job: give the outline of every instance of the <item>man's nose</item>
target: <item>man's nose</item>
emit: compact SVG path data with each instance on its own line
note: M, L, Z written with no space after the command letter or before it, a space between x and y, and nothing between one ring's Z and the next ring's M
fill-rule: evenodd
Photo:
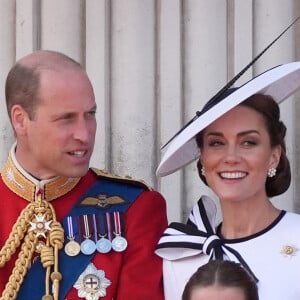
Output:
M88 121L84 120L81 120L77 122L74 128L74 132L73 133L74 139L79 140L82 142L88 142L89 140L90 130L90 126Z

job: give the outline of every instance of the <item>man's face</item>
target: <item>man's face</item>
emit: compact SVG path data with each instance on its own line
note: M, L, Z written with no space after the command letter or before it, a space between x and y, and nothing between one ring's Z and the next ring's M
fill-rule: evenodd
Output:
M96 107L93 90L91 85L85 73L78 69L58 71L44 70L41 76L41 85L39 91L39 97L41 101L37 106L34 117L31 121L26 115L24 124L25 130L21 137L17 136L17 146L16 157L25 170L35 177L41 179L47 179L58 176L75 177L81 177L87 172L94 145L96 128L96 121L95 117Z

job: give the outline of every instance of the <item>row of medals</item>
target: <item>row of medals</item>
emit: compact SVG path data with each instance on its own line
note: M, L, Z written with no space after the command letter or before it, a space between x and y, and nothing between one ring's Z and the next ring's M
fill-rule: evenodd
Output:
M126 239L120 235L116 235L111 242L108 238L104 237L100 237L100 239L96 242L88 238L86 238L83 242L79 244L78 242L73 239L71 239L66 244L64 248L65 252L68 256L77 256L80 252L86 255L90 255L96 252L97 251L100 253L105 254L113 250L117 252L122 252L126 249L128 244Z

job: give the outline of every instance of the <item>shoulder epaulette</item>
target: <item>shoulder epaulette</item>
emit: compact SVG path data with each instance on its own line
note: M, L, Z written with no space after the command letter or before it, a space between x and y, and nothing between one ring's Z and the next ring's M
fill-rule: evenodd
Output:
M126 183L140 187L144 188L143 189L151 191L153 188L145 183L143 180L138 180L131 178L133 177L127 176L123 177L116 175L110 173L105 170L95 168L91 168L92 173L93 172L100 178L108 179L117 182L121 182Z

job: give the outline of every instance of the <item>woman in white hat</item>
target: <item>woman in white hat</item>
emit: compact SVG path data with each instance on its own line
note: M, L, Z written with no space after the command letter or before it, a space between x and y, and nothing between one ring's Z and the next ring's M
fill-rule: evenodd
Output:
M229 94L216 97L208 103L193 121L177 135L168 148L157 170L159 176L170 174L197 158L200 177L219 198L222 216L222 223L216 223L215 219L217 207L208 196L202 196L191 212L187 224L171 223L160 240L156 253L164 259L164 283L166 300L179 300L186 283L194 272L202 265L211 260L218 259L240 262L257 282L260 300L281 299L300 300L299 276L300 272L300 215L280 210L273 205L270 198L285 192L290 184L291 174L284 141L286 128L280 119L279 103L300 88L300 62L295 62L274 68L262 74Z

